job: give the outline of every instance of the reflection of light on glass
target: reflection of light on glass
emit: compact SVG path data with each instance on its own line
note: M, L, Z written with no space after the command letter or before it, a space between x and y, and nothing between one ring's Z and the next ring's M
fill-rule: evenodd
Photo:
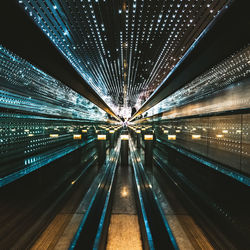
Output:
M168 135L168 140L176 140L176 135Z
M81 134L74 134L73 137L73 139L81 139L82 135L81 137Z
M125 198L126 197L127 197L129 193L127 187L125 186L126 187L122 187L121 192L121 197Z
M89 120L105 120L106 115L104 111L100 109L94 104L90 102L85 98L55 79L48 75L29 63L6 49L0 45L1 56L0 71L4 69L5 64L8 66L3 75L6 81L3 86L6 84L8 87L8 91L1 91L0 95L0 105L9 108L14 108L19 110L45 114L70 118L86 118ZM19 94L11 92L16 88L21 89ZM21 92L25 90L25 96ZM50 98L52 94L54 98Z
M57 138L59 135L60 134L50 134L50 138Z
M143 115L147 114L150 116L164 111L165 112L170 111L174 107L182 106L187 103L193 98L197 99L202 99L205 95L207 96L216 92L220 88L218 82L223 81L223 84L225 87L231 85L233 80L235 82L248 70L249 64L249 46L236 54L231 55L226 61L223 61L217 65L213 67L203 74L194 79L184 87L174 93L163 100L153 107L146 111ZM209 110L203 107L198 109L196 105L189 105L190 110L184 109L179 112L175 112L175 115L179 117L187 114L186 111L194 110L198 113L208 113ZM224 102L219 105L211 105L208 109L214 108L222 110L226 107ZM226 101L226 105L232 105L233 101ZM220 69L223 68L223 74L221 74ZM202 93L198 96L197 98L197 93ZM170 117L170 114L164 115ZM236 73L235 68L238 68Z
M221 138L225 136L221 134L217 134L216 136L217 138Z
M192 135L192 139L200 139L201 137L201 135L194 134L196 135Z

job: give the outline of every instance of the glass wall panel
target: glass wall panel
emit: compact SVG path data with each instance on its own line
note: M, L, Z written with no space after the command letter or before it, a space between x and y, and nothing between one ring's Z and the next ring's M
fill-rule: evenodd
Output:
M239 172L242 172L248 175L250 174L250 114L236 114L232 115L225 115L205 117L188 118L164 120L158 120L154 125L156 137L161 139L178 147L181 147L187 150L210 159L215 162L221 163L222 165L227 166ZM144 121L145 126L150 125L150 120Z
M247 173L250 174L250 114L244 114L242 120L242 159L241 163L242 171Z
M209 117L208 143L208 157L229 166L240 170L241 145L241 115L231 115L227 116Z
M107 121L107 114L94 104L57 80L6 49L0 45L0 187L21 177L71 152L84 145L89 140L94 138L94 127L89 125L105 124ZM89 126L88 136L83 136L83 130L86 131Z

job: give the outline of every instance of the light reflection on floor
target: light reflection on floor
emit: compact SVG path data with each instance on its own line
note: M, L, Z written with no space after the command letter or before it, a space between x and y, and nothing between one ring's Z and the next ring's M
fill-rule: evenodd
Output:
M142 245L137 213L135 203L135 199L133 191L132 182L132 170L130 166L124 167L119 166L117 173L117 182L116 182L114 198L110 223L108 235L107 246L107 250L127 250L129 249L138 250L142 249Z

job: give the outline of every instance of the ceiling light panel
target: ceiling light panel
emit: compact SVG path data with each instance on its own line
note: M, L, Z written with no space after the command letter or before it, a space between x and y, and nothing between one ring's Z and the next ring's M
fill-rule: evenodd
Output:
M201 0L152 0L146 1L140 0L19 0L19 2L31 17L85 80L118 115L133 107L139 108L156 88L161 84L169 73L173 69L211 21L215 19L220 11L225 7L228 1L224 0L211 0L207 1Z
M250 46L247 47L236 53L232 55L220 63L216 65L204 73L185 85L184 87L178 90L174 93L160 102L156 105L152 107L141 115L145 116L150 116L169 111L175 108L189 104L206 98L230 86L237 88L244 84L240 81L250 77Z
M87 99L77 93L59 81L48 75L31 64L3 47L0 44L0 78L1 82L0 97L0 107L5 108L24 111L35 114L52 115L56 117L61 117L85 120L104 121L106 120L106 112L105 112Z

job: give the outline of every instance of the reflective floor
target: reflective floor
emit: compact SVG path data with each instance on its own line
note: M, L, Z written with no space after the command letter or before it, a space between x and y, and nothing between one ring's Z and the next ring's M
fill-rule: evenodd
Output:
M107 249L136 249L142 249L142 245L141 241L140 232L137 213L136 208L135 199L132 184L132 170L131 166L125 167L119 166L117 170L117 177L115 189L114 199L111 218L108 235L107 245Z
M159 174L155 168L154 171L154 176L148 172L148 174L151 180L154 191L156 193L157 197L161 204L165 215L169 224L173 234L177 242L179 249L183 250L190 249L188 250L203 249L213 249L213 248L209 241L206 237L202 230L189 213L184 206L177 196L173 189L169 183L164 181L164 189L165 195L163 192L155 176L159 178Z

